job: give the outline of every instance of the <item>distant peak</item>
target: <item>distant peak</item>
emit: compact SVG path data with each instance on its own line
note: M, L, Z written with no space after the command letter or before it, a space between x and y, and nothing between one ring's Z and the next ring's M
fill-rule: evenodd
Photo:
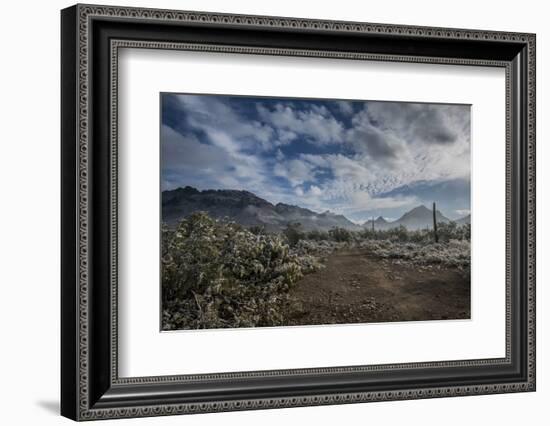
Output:
M429 209L424 205L419 205L411 210L410 212L419 212L432 211Z

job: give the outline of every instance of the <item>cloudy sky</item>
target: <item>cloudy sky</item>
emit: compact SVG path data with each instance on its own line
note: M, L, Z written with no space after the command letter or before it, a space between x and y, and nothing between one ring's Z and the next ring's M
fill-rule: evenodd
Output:
M273 203L282 202L306 207L318 212L328 210L346 215L349 219L360 222L379 215L394 219L420 204L430 205L434 200L445 215L454 220L470 212L470 106L392 102L250 97L206 95L162 94L161 155L161 185L163 190L189 185L201 189L241 189L250 191Z

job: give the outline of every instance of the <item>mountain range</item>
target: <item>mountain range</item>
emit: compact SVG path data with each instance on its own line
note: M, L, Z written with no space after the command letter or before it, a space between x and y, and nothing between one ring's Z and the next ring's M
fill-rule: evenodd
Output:
M429 209L424 205L420 205L405 213L397 221L388 221L380 216L374 220L374 228L384 230L400 226L404 226L410 230L433 228L433 211ZM436 219L438 223L448 223L451 221L438 210L436 210ZM366 227L372 227L373 220L369 220L363 225Z
M350 230L360 230L365 228L372 229L372 219L360 225L352 222L343 215L333 213L329 211L319 213L298 206L281 203L273 204L248 191L236 190L205 190L201 191L189 186L162 192L162 220L169 225L174 225L186 216L198 211L205 211L211 216L219 219L226 218L244 226L263 226L266 230L275 232L283 229L290 223L300 223L304 231L317 230L326 231L335 227L340 227ZM374 229L388 229L402 225L411 230L416 229L432 228L432 211L423 205L419 205L395 221L388 221L381 216L374 220ZM451 221L437 210L436 217L438 222L447 223ZM470 215L455 221L460 224L470 223Z

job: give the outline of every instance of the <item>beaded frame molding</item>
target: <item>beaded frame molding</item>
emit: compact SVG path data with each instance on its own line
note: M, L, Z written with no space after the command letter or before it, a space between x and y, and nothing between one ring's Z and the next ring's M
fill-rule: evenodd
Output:
M78 5L62 10L62 303L61 414L75 420L86 420L256 409L528 391L535 391L535 39L533 34L363 23L87 5ZM418 363L331 367L293 370L122 378L118 376L117 273L118 186L117 181L118 53L121 48L179 50L284 56L302 56L349 60L408 62L505 68L506 78L506 335L505 358Z

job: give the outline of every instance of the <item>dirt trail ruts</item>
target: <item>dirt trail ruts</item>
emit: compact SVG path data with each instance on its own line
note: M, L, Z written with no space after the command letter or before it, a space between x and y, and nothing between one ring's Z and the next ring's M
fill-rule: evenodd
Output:
M351 250L336 252L328 256L325 268L317 272L307 275L296 284L290 293L296 301L287 318L291 325L326 324L423 320L460 319L470 318L470 281L468 276L453 268L430 266L421 267L407 262L397 262L379 258L366 251Z

